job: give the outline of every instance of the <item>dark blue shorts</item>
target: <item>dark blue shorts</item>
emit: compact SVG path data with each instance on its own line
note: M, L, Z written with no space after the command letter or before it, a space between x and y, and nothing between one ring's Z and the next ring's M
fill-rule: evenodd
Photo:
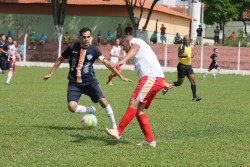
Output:
M1 68L4 72L4 70L8 70L8 69L12 68L12 63L6 60L2 60L1 63Z
M89 85L82 86L84 85L79 84L75 84L69 83L68 87L67 96L67 100L68 102L73 101L78 102L82 94L89 96L94 103L97 103L99 99L104 98L105 98L103 93L98 83L94 83Z
M186 65L179 63L177 67L178 74L178 78L185 78L183 77L187 76L191 74L195 74L194 73L193 69L191 65Z

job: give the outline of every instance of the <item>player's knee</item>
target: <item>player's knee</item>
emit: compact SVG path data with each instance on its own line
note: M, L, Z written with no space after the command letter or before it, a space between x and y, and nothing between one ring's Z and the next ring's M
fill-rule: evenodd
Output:
M77 107L77 105L73 105L69 103L68 106L68 110L73 113L76 111Z
M102 108L106 108L109 104L107 100L104 98L102 98L98 101Z

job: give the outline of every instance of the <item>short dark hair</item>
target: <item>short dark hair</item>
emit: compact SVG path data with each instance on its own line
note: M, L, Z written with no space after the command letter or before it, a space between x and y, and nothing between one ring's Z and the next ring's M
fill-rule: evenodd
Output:
M86 27L82 28L79 32L79 36L80 35L85 32L90 31L90 34L92 34L92 30L90 28Z

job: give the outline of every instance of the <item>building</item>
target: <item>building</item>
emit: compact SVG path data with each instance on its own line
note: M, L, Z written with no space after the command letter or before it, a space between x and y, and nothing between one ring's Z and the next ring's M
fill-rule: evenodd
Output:
M124 0L113 0L109 1L97 0L68 0L66 10L66 15L64 25L64 31L68 31L70 35L76 38L80 28L87 26L93 29L93 37L100 29L104 35L110 30L114 35L116 30L117 25L121 24L124 28L130 20L126 9ZM54 36L54 29L52 11L51 5L48 0L0 0L0 32L7 33L9 29L15 36L22 39L25 33L30 33L35 31L38 37L44 32L51 40ZM156 4L144 36L146 41L156 28L156 23L158 18L158 34L161 25L164 24L167 29L168 37L173 37L178 31L180 35L185 35L189 33L190 17L161 5ZM146 0L140 24L139 29L145 24L147 15L149 11L152 2L150 0ZM140 9L138 5L135 9L135 17L139 17L140 13Z

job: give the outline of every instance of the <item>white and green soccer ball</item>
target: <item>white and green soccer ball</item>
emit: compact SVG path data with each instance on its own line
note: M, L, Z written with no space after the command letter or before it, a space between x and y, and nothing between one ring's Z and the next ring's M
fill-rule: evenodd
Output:
M85 128L91 128L96 126L98 122L97 117L95 115L91 114L87 114L83 116L81 122L82 126Z

